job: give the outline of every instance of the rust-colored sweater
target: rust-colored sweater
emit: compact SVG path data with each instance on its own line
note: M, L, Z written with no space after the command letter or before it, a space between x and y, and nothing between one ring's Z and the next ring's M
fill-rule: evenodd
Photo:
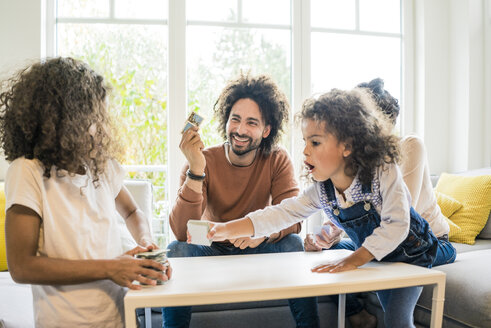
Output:
M189 165L185 165L181 174L181 185L176 202L170 215L170 225L178 241L186 241L187 221L190 219L198 219L219 222L225 222L244 217L249 213L272 204L278 204L284 199L296 196L299 191L294 175L292 163L287 153L284 149L273 150L268 156L259 151L253 163L246 167L238 167L230 164L226 157L224 145L206 148L203 152L206 159L205 178L203 185L203 193L199 194L183 184L186 178L185 173ZM291 233L299 233L302 225L298 223L271 237L270 242L274 242Z

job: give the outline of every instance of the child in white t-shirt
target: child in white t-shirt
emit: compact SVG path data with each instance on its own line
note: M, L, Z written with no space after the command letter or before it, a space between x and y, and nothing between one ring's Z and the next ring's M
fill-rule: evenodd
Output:
M35 64L20 72L7 82L7 88L0 96L0 136L6 159L11 162L5 181L6 201L6 245L9 271L15 282L32 284L36 327L124 327L123 298L127 288L134 289L142 288L133 281L154 285L157 279L166 280L171 276L171 267L152 260L136 259L132 255L158 248L152 241L147 222L123 183L124 172L121 166L114 160L109 117L106 105L107 89L102 77L82 62L69 58L54 58ZM124 218L127 226L138 246L123 254L118 215Z

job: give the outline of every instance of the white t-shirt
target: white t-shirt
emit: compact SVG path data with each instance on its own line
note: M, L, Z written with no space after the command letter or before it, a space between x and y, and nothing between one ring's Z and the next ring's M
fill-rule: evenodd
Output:
M124 169L115 161L109 161L104 174L99 177L99 185L96 189L89 175L70 175L62 171L62 176L52 167L50 179L43 176L43 167L38 160L28 160L24 158L18 158L11 163L7 172L5 184L6 202L6 210L14 204L20 204L33 210L42 218L38 250L38 255L64 259L107 259L117 257L123 253L120 228L118 224L119 216L115 204L115 199L123 185ZM37 327L123 327L124 318L123 299L126 289L107 279L93 282L75 285L32 285L35 321Z
M401 142L401 151L403 155L401 166L401 171L405 182L411 194L411 205L421 216L427 220L435 236L439 237L443 235L448 234L450 229L448 224L438 205L431 181L428 163L426 155L426 150L422 139L415 135L410 135L403 138Z

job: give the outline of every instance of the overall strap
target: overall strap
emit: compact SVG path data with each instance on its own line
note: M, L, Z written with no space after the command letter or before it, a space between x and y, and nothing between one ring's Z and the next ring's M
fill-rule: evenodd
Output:
M367 193L371 193L372 191L371 184L362 184L362 193L367 194Z
M335 193L333 184L330 178L329 180L324 181L324 188L329 202L336 201Z

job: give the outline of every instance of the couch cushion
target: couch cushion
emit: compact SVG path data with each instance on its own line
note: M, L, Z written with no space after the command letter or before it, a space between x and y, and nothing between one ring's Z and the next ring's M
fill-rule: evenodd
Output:
M491 239L491 210L487 221L487 222L485 226L482 231L481 231L477 237L477 238L484 239Z
M455 212L463 207L463 204L450 196L443 193L435 190L434 192L439 206L443 215L448 218L449 217L455 213Z
M453 237L457 233L462 231L462 229L452 221L448 218L452 215L463 206L462 203L447 195L442 193L435 190L434 192L436 197L437 203L440 208L442 213L450 228L448 236Z
M30 328L34 327L33 304L31 286L27 284L16 284L11 278L9 272L0 272L0 320L3 320L6 327L26 328Z
M447 273L446 282L445 297L444 316L456 321L472 327L491 327L491 278L491 261L491 249L483 249L470 252L458 253L455 263L435 267L435 269ZM432 290L431 286L426 286L417 304L430 310L432 302Z
M455 248L457 250L457 254L472 251L486 249L491 249L491 240L481 239L476 239L476 241L474 245L459 243L452 242L452 244Z
M124 184L130 193L140 209L144 214L148 221L150 231L152 231L152 227L153 195L153 191L152 184L150 180L140 179L129 179L124 181ZM137 245L127 227L124 219L120 217L120 227L122 236L123 248L125 252L133 248Z
M490 211L486 225L477 237L477 238L484 239L491 239L491 211ZM458 174L460 175L467 176L490 175L491 175L491 167L486 167L488 168L484 168L467 171L463 173Z
M476 236L479 234L486 224L491 206L491 175L473 176L463 176L443 173L437 183L436 190L456 199L464 205L448 218L458 225L463 230L452 236L451 241L462 243L474 244Z

